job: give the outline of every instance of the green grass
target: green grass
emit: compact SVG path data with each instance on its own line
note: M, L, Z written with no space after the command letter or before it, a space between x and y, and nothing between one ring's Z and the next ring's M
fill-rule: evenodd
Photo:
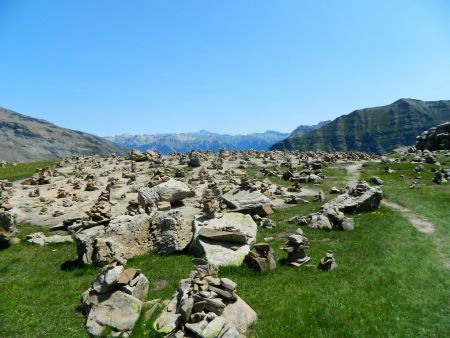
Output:
M436 230L432 238L435 242L441 255L443 260L450 262L450 184L446 183L439 185L432 182L434 175L430 170L438 168L436 165L424 164L425 171L421 173L417 173L414 169L418 164L409 163L391 164L390 166L395 172L391 174L386 174L383 170L386 165L374 163L365 164L362 178L366 179L374 175L379 176L384 182L383 190L385 194L386 198L410 209L422 217L430 221L436 226ZM421 185L421 189L410 189L409 186L412 181L416 181ZM441 164L448 164L448 159L441 158ZM419 175L422 179L416 179Z
M450 217L446 211L449 204L448 186L433 185L417 190L408 190L409 179L401 180L398 172L385 176L382 171L383 165L370 163L363 167L362 177L366 178L377 173L387 183L383 189L391 200L405 205L436 222L439 231L436 235L428 236L417 232L402 215L383 206L378 211L354 216L355 226L354 232L326 231L302 228L312 243L308 253L312 258L309 265L299 269L281 265L274 271L262 274L255 273L244 266L236 268L222 268L220 274L237 282L239 295L257 312L259 320L251 335L256 337L448 337L450 330L450 271L442 266L442 250L448 247L437 245L437 237L448 243L450 233L444 229ZM72 270L61 269L62 264L74 260L76 253L75 244L39 247L22 243L0 252L0 336L44 337L76 337L85 336L83 316L75 311L81 293L89 287L100 267L76 267ZM128 266L141 269L150 281L149 299L159 298L168 299L173 294L180 279L188 276L191 269L191 257L181 254L168 256L143 255L129 260ZM285 257L282 247L287 236L298 227L285 222L290 216L307 214L321 207L317 202L276 211L271 217L279 223L273 230L259 230L257 238L274 237L269 242L275 250L278 259ZM329 249L334 250L339 268L327 273L317 270L317 263ZM344 184L346 176L341 166L325 168L330 178L321 183L325 186ZM152 330L152 321L148 322L141 318L134 330L133 337L157 336ZM399 164L397 169L407 175L410 169L408 164ZM424 183L431 182L432 173L422 174ZM21 236L36 229L27 227L21 229ZM426 209L434 203L434 210Z
M43 161L39 162L25 163L21 163L14 165L10 164L0 169L0 180L5 180L13 181L23 179L31 176L35 173L38 168L42 168L54 165L56 161Z

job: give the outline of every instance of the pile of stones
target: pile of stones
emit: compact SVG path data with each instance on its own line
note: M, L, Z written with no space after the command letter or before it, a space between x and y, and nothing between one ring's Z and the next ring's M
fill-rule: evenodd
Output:
M246 337L251 326L257 321L257 315L236 293L237 284L226 278L219 278L217 267L201 259L193 259L195 266L189 277L180 281L177 291L167 306L154 323L155 331L173 337Z
M90 336L102 336L106 335L114 337L128 337L131 333L140 315L143 303L148 293L149 283L148 279L138 270L131 268L125 269L123 262L114 262L104 267L102 271L92 284L90 288L83 293L78 310L87 317L85 327Z
M288 254L287 259L287 263L298 268L312 259L308 256L307 257L305 250L309 248L310 244L309 239L301 233L297 233L289 236L284 248L282 249Z
M337 267L337 264L335 260L333 251L329 250L328 252L327 250L325 257L321 259L321 260L318 265L318 268L323 271L330 271Z

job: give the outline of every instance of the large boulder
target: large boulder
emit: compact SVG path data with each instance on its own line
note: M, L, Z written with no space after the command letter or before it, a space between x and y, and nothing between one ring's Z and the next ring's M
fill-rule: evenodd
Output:
M237 266L241 265L245 257L250 252L250 246L256 241L257 225L251 216L239 213L226 213L220 218L208 219L202 216L196 218L194 238L191 245L191 250L195 256L200 257L205 256L208 262L218 266L225 266L230 265Z
M370 187L365 181L357 183L356 187L350 189L346 192L338 196L332 200L322 206L324 210L331 208L336 208L340 211L348 213L357 213L373 211L379 208L380 203L383 198L383 193L380 187Z
M154 251L159 254L166 254L184 250L191 243L194 232L194 222L193 218L191 219L183 217L183 214L177 210L175 211L163 212L159 212L153 215L150 235Z
M136 255L147 253L152 249L152 243L150 237L150 218L147 214L133 216L123 215L113 218L108 226L98 226L84 230L75 235L79 259L88 264L104 262L111 262L115 259L128 259Z
M10 243L10 238L14 236L17 232L17 230L15 224L15 220L13 216L10 212L6 211L2 211L1 213L0 211L0 249L6 248L9 247Z
M195 196L195 192L185 183L172 178L167 181L152 187L143 187L138 190L138 200L140 205L145 208L149 207L153 207L157 202L164 201L172 203L179 202L186 198Z
M142 302L147 296L149 285L148 279L138 270L134 269L126 269L118 261L104 267L104 268L88 290L83 293L80 304L78 309L87 316L85 326L87 331L90 336L119 336L126 337L130 335L140 315L142 307Z
M264 217L272 213L273 213L272 208L273 204L271 200L259 191L252 191L242 190L235 193L227 193L222 196L222 200L226 203L229 208L233 209L233 211L239 212L245 214L258 215Z

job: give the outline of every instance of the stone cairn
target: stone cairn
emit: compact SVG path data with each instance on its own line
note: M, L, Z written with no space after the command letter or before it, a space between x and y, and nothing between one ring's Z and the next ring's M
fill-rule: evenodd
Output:
M332 270L337 267L337 264L335 260L333 251L329 251L331 250L327 251L325 257L321 259L321 260L318 265L318 268L323 271L328 271Z
M290 235L283 250L287 252L288 256L287 257L287 263L293 266L298 267L306 263L310 260L310 257L306 255L305 250L309 248L310 243L308 238L301 234L297 233L297 234Z
M275 251L266 243L257 243L251 251L247 255L244 260L247 265L254 270L260 272L264 272L270 270L274 270L276 267Z
M114 262L104 267L92 284L90 288L83 293L78 310L84 314L87 318L85 325L86 330L90 336L103 336L106 334L113 337L128 337L131 333L137 320L139 319L143 303L147 295L149 286L149 281L139 270L131 268L125 269L123 262Z
M216 218L221 216L220 211L221 210L219 200L220 195L220 191L217 186L217 184L210 184L204 191L202 197L202 210L203 214L206 218L211 219Z
M217 267L201 259L193 259L195 268L191 273L189 278L180 281L176 294L155 322L153 327L160 333L167 334L171 337L245 337L249 328L256 320L256 313L236 295L236 283L226 278L219 278Z

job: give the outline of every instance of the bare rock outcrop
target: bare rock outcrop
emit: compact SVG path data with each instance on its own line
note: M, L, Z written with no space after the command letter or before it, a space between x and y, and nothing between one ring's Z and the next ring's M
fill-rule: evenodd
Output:
M117 258L120 259L128 259L134 256L148 252L152 249L152 243L150 239L150 217L145 214L133 216L124 215L113 218L108 226L97 226L92 228L86 229L75 235L77 246L78 257L85 263L88 264L103 262L110 262Z
M336 208L340 211L348 213L357 213L373 211L379 208L380 203L383 198L383 193L380 187L371 187L367 182L361 181L354 188L350 188L347 192L338 196L329 202L323 205L323 209L326 210L330 208Z

